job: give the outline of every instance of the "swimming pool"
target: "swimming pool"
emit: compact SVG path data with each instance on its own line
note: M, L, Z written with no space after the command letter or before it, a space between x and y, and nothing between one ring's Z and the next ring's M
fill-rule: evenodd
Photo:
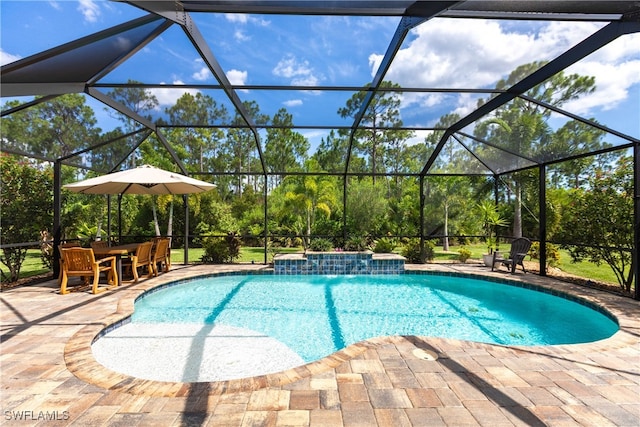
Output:
M281 342L307 362L314 361L358 341L378 336L401 335L433 336L507 345L548 345L590 342L610 337L619 329L617 323L607 315L574 301L518 286L512 286L476 278L429 274L334 276L281 276L263 274L259 275L223 275L192 280L145 294L136 301L131 324L172 324L221 325L253 331Z

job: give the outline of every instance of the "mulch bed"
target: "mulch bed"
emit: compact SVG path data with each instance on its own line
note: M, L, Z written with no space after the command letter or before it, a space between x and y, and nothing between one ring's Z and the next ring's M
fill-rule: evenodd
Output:
M557 268L549 267L547 270L547 276L556 279L585 287L597 289L604 291L621 295L627 297L633 297L632 293L626 291L619 285L585 278L567 273ZM539 263L525 261L525 266L528 272L531 272L535 274L540 274Z
M12 282L3 282L1 285L1 289L2 291L11 289L16 288L22 286L27 286L41 283L45 282L54 278L52 273L48 272L43 274L31 276L26 278L19 279L18 281Z

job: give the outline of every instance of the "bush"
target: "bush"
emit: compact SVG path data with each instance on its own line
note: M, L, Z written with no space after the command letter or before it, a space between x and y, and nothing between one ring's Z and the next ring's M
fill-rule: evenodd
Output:
M402 250L402 255L406 258L409 263L422 263L433 260L434 256L434 252L435 244L433 241L427 240L424 243L424 259L423 259L420 248L420 239L409 239L405 244Z
M212 263L219 264L227 262L229 258L229 253L227 245L223 238L217 237L208 236L203 238L202 245L204 250L204 254L201 258L201 261L205 263Z
M240 255L240 250L242 241L240 237L234 232L229 232L225 238L225 242L228 248L228 254L230 262L234 262Z
M233 262L240 256L241 240L234 232L230 232L224 237L220 237L208 236L203 238L204 255L201 257L201 261L205 263L213 263L217 264Z
M351 237L345 242L344 249L347 251L365 251L369 249L368 243L366 238L362 237Z
M555 267L559 265L560 259L560 255L559 248L555 245L551 243L547 242L546 247L547 267ZM529 254L532 260L540 260L540 243L536 241L537 242L533 242L529 251Z
M466 262L471 256L471 252L468 248L464 247L461 247L458 251L459 255L458 258L462 263L466 263Z
M309 250L313 251L324 252L332 251L333 249L333 244L331 240L323 238L318 238L313 240L312 240L309 246Z
M387 238L385 237L378 240L375 245L373 251L376 253L392 253L396 247L396 243L393 239Z

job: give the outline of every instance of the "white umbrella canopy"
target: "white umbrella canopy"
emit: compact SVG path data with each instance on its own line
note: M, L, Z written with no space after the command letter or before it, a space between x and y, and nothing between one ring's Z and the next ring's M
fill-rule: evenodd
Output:
M62 186L70 191L87 194L146 194L150 195L173 194L187 194L204 192L213 189L216 185L148 165L144 165L136 168L113 173Z

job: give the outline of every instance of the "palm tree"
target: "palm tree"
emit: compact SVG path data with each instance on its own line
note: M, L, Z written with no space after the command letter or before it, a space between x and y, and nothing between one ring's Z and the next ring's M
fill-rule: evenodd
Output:
M285 204L291 207L293 211L299 214L304 221L305 231L304 245L306 249L310 242L310 235L318 213L329 217L331 214L331 206L335 205L336 197L336 191L334 183L330 177L324 176L309 176L295 177L296 182L294 188L285 194ZM306 163L307 168L317 165L312 159Z

